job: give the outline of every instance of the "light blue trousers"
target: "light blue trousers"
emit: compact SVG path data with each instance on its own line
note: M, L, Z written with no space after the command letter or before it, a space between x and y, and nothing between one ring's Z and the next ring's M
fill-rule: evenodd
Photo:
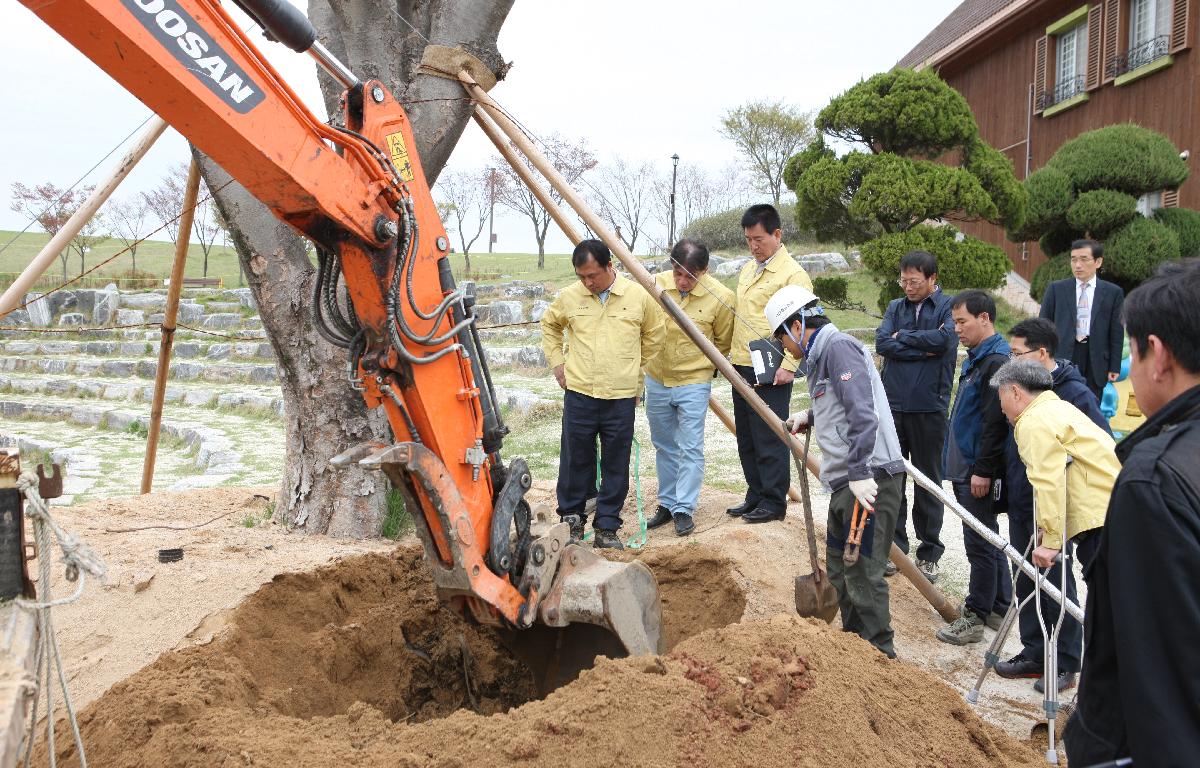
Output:
M670 387L646 376L646 413L656 454L656 465L658 480L658 503L673 513L693 514L697 504L704 473L704 427L711 387L709 382Z

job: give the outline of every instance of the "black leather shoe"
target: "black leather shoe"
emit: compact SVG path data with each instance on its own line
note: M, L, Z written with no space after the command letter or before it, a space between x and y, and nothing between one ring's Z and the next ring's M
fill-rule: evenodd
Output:
M735 517L740 517L756 509L757 503L743 502L742 504L728 508L726 511L728 515Z
M675 531L677 536L687 536L693 531L695 526L691 515L680 513L673 515Z
M594 529L593 549L607 548L623 550L624 546L618 537L616 531L612 531L601 529Z
M662 526L673 520L672 515L670 511L663 506L659 505L655 514L651 519L647 521L647 529L654 529Z
M763 523L778 520L783 520L786 515L786 510L772 511L759 507L754 510L743 515L742 518L746 523Z
M1041 678L1043 674L1043 662L1026 658L1021 653L1006 661L998 662L995 666L995 671L998 676L1008 679L1033 678Z

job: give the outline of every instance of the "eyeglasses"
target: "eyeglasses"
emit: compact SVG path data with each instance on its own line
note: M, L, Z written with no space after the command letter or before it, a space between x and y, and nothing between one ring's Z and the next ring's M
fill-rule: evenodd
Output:
M1027 350L1019 352L1015 351L1010 351L1010 358L1013 359L1019 358L1025 355L1037 352L1037 348L1032 350Z
M1093 256L1087 255L1089 256L1071 256L1069 261L1073 264L1083 264L1092 262L1095 260Z
M912 287L917 287L926 282L927 282L928 278L924 278L920 279L899 279L896 281L898 286L903 288Z

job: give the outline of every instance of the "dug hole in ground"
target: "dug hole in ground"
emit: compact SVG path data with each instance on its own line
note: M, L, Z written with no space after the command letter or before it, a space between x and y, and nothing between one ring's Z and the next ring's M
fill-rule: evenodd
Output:
M291 533L264 520L269 489L223 488L97 502L56 512L61 522L90 543L110 564L110 585L90 587L82 601L56 610L56 620L91 766L468 766L501 765L639 766L1044 766L1042 747L1015 737L1035 716L1037 702L999 694L983 720L954 687L976 672L983 648L954 649L962 664L948 665L927 651L937 619L913 587L890 580L900 661L890 661L857 637L793 613L792 579L808 567L797 507L782 523L748 526L723 514L735 495L705 489L694 536L679 540L666 525L637 554L656 574L663 599L665 652L660 656L600 661L573 682L538 700L528 672L507 652L494 631L467 623L437 601L416 538L384 543L340 541ZM187 531L146 530L106 534L106 529L201 522L223 513L221 521ZM57 740L59 765L79 765L65 722ZM184 547L184 561L160 565L154 553L167 545ZM551 501L554 488L541 480L529 494L534 503ZM43 727L34 759L46 765Z

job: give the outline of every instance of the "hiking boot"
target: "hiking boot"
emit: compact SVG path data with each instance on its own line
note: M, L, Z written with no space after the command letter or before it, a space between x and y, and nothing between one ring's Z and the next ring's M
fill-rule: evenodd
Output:
M675 530L677 536L686 536L693 532L695 526L692 516L681 512L673 515Z
M786 510L772 511L760 507L741 516L743 521L751 524L762 523L784 519L786 515Z
M1006 679L1039 678L1043 675L1043 666L1042 662L1029 659L1022 654L1018 654L1008 660L999 662L994 667L997 675Z
M612 531L603 529L595 529L593 545L594 549L610 548L612 549L623 550L624 546L618 537L616 531Z
M658 528L667 523L672 521L673 517L670 511L662 505L658 505L656 513L651 519L647 521L647 529L653 529Z
M585 517L576 514L561 515L561 521L568 523L570 530L570 541L574 543L582 541L585 531Z
M960 646L979 642L983 640L985 623L982 619L968 609L964 608L961 617L936 632L936 636L940 641Z
M930 583L936 583L940 574L940 570L938 565L935 561L917 560L916 563L917 567Z
M884 572L884 577L892 577L898 573L898 567L892 562L889 560L885 563Z
M1060 671L1057 676L1057 690L1060 693L1075 686L1076 682L1076 674L1067 672ZM1044 674L1033 685L1034 690L1041 694L1045 692Z
M1004 620L1004 614L998 613L993 611L985 618L985 623L988 628L998 631L1001 627Z

